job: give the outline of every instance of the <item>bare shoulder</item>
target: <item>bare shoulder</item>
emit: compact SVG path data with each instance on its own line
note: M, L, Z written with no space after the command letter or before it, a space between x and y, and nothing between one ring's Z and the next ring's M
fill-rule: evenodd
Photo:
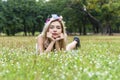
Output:
M43 42L44 41L44 37L40 34L39 36L38 34L37 40Z

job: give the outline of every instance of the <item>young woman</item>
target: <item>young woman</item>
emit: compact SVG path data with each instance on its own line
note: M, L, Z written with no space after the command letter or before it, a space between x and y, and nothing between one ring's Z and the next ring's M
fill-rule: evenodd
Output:
M45 24L42 32L37 38L37 50L38 50L40 54L50 52L56 50L56 51L65 50L72 50L76 48L80 47L80 41L78 37L74 37L74 38L73 42L72 42L66 46L67 40L67 34L66 34L64 21L63 21L61 16L57 16L55 13L53 16L52 14L52 17L48 19L47 20Z

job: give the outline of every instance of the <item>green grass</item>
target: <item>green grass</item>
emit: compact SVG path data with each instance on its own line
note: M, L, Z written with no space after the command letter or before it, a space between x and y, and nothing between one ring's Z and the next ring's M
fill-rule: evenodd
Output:
M66 52L51 53L43 55L36 55L35 46L36 41L35 37L0 37L0 80L119 80L120 76L120 37L118 36L80 36L81 42L81 47L80 49ZM73 40L73 36L69 37L68 38L69 42L71 42Z

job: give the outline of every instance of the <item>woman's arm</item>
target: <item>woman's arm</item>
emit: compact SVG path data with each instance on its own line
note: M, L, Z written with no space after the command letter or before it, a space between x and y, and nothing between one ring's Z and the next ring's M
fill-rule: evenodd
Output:
M51 51L52 50L55 43L55 41L51 41L47 48L44 52L46 53Z
M55 45L55 40L51 40L51 41L46 50L44 50L44 39L41 35L39 36L38 37L38 47L40 54L45 52L46 53L51 51L53 47L54 43Z
M47 37L50 41L50 43L45 51L46 52L50 52L52 50L56 40L53 38L51 33L47 32Z
M40 34L37 39L38 47L39 52L42 53L43 53L44 50L43 45L44 40L42 36Z
M59 41L56 41L55 43L55 47L57 51L60 51L60 46Z
M60 41L63 41L65 38L64 34L62 33L61 33L59 38L56 39L55 47L57 51L59 51L64 47L60 47L60 45L64 45L65 44L60 44ZM63 43L64 42L62 42L62 43Z

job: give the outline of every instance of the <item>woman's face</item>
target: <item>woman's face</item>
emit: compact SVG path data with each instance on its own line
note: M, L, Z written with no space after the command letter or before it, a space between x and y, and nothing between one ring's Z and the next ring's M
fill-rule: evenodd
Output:
M60 23L61 22L55 21L51 23L48 30L52 35L53 38L55 39L59 37L60 37L60 35L62 32L62 27Z

